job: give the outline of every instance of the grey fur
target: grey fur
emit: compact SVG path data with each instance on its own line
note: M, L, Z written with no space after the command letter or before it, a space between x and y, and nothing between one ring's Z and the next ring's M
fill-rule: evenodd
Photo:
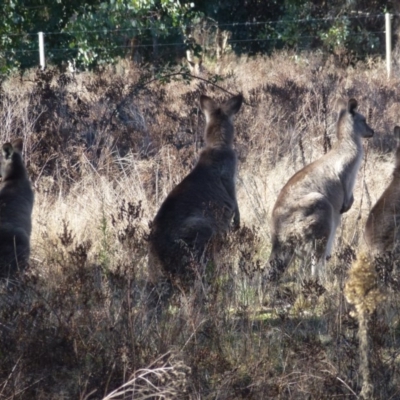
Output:
M2 180L0 187L0 278L7 278L11 277L19 270L25 268L29 260L30 251L31 219L34 197L32 189L22 157L22 139L17 139L10 143L3 144L0 162L0 168Z
M396 126L394 129L394 135L398 142L396 152L395 166L392 177L392 180L370 212L365 227L365 239L370 251L376 255L386 252L399 252L400 248L400 158L400 127Z
M350 209L354 201L353 192L356 176L360 166L363 155L362 137L371 137L374 133L366 122L365 117L356 111L357 103L356 99L350 99L346 106L341 107L337 124L337 141L332 149L326 154L293 175L282 189L274 206L272 216L272 251L269 259L268 280L278 280L293 259L296 251L311 253L315 256L315 262L312 266L312 276L317 275L321 266L330 254L336 230L340 223L341 215Z
M235 180L237 165L237 158L233 148L234 130L233 117L240 109L243 99L242 95L234 96L220 104L204 94L200 99L200 106L206 118L205 137L206 146L201 152L197 163L193 170L171 191L161 206L153 222L150 237L150 259L149 264L150 280L154 282L159 281L160 277L175 278L186 278L191 275L190 260L199 260L208 243L215 235L228 231L233 221L234 226L238 227L240 223L240 215L236 197Z

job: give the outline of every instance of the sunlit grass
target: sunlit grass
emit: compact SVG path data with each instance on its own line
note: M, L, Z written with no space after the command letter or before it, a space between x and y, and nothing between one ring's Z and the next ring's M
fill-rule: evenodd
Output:
M64 89L59 87L56 72L51 81L51 103L40 89L41 78L32 71L21 80L15 77L3 83L5 100L0 103L3 142L12 136L24 135L27 145L26 159L35 190L31 267L14 293L1 293L0 338L0 394L6 398L36 399L101 399L124 384L143 393L180 393L174 398L209 399L293 399L354 398L360 391L357 323L342 293L354 255L363 245L363 227L370 209L390 179L393 165L391 132L400 115L398 70L391 81L386 81L384 63L360 64L355 68L339 69L313 53L296 59L284 51L267 58L230 58L220 65L208 65L226 75L221 85L232 93L243 92L247 103L235 118L236 136L235 146L239 157L237 193L243 228L221 239L214 262L208 261L207 277L192 289L174 296L168 309L160 317L152 315L146 304L149 225L166 195L191 169L202 146L203 118L197 108L200 92L221 98L226 95L211 86L173 82L163 86L156 83L131 97L128 88L144 73L138 68L124 70L123 62L117 69L121 74L105 71L101 77L91 73L78 74ZM335 141L336 100L340 97L357 97L362 112L373 108L372 126L377 133L370 142L356 182L353 207L343 218L333 253L319 286L310 280L310 260L297 261L283 276L280 284L263 286L262 276L270 251L270 222L272 207L282 186L299 168L323 154L323 133L326 125L331 141ZM386 306L375 314L371 327L375 350L372 363L377 398L396 398L400 375L398 354L400 307L398 292L388 290ZM328 112L325 117L321 111L322 88L327 94ZM118 109L121 100L127 100L128 109Z

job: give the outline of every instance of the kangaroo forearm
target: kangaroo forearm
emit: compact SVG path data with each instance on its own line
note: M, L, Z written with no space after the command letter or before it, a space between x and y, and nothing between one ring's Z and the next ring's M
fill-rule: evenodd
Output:
M228 194L233 200L235 205L234 213L234 217L233 224L234 222L234 227L237 228L240 226L240 214L238 205L236 197L236 192L235 185L230 182L226 182L224 186Z
M237 202L236 203L235 210L234 210L233 227L234 229L238 229L240 226L240 213Z

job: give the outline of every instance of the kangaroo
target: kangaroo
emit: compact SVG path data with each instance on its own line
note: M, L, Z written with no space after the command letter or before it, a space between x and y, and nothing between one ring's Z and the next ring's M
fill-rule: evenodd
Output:
M354 201L353 192L355 181L363 155L363 147L361 138L368 138L373 136L374 132L368 125L364 116L357 112L357 103L356 99L350 99L347 105L341 104L337 126L337 141L332 149L323 156L294 174L282 189L273 208L272 217L272 250L269 260L269 266L267 280L277 281L293 259L296 251L305 252L312 252L314 259L312 266L312 276L316 277L330 254L334 239L336 230L340 223L341 215L350 209Z
M365 228L365 240L371 252L375 255L386 252L395 252L400 250L400 196L400 126L394 127L394 135L398 142L396 153L396 162L391 182L372 209L368 217Z
M240 94L218 104L205 94L200 97L200 107L206 118L205 135L205 147L201 152L197 163L192 171L171 191L161 206L153 221L149 238L150 252L150 279L154 284L162 275L168 278L188 278L193 272L189 265L192 258L199 260L209 242L215 235L228 231L233 220L233 227L238 228L240 224L240 215L236 195L235 182L237 163L237 158L233 148L234 131L233 116L239 111L244 97Z
M0 278L7 278L11 277L18 271L26 267L29 259L30 251L31 217L34 200L34 196L24 163L22 157L22 153L23 143L22 139L16 139L11 143L7 142L2 147L2 152L0 160L0 172L2 179L0 186Z

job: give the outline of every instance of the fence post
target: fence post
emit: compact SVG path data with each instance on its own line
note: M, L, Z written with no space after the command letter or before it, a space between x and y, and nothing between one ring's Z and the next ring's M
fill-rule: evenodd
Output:
M389 79L391 75L391 66L392 64L391 60L392 44L391 25L391 21L392 15L389 13L385 13L385 26L386 46L386 58L387 78Z
M45 59L44 40L44 33L42 32L38 32L39 40L39 51L40 67L43 71L45 68Z

